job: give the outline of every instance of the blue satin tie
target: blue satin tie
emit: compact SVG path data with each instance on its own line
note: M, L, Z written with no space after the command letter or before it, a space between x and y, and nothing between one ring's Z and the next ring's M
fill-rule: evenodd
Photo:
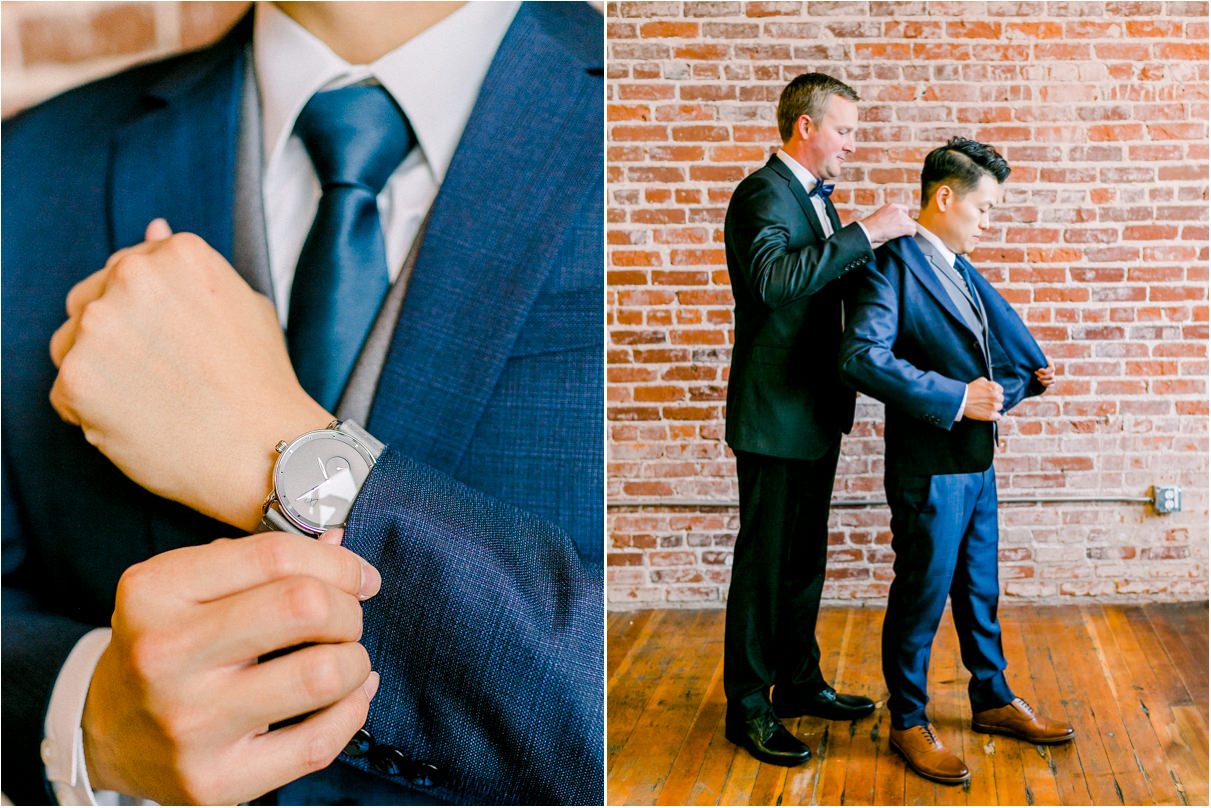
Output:
M314 399L333 412L390 283L385 248L376 197L416 141L406 117L383 87L358 85L314 94L301 112L294 129L307 150L323 189L318 210L299 257L292 287L286 335L291 358L300 383Z
M825 184L819 181L817 182L808 194L809 199L815 196L820 196L822 199L826 199L830 197L834 190L835 186L834 184Z

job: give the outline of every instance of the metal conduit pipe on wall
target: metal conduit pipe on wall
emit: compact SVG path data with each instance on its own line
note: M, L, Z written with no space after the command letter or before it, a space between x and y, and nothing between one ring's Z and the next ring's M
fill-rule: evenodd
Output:
M1154 504L1154 497L1121 495L1111 496L1054 496L1041 495L1033 496L999 497L999 504L1062 503L1090 503L1094 502ZM608 507L612 509L623 508L665 507L670 508L739 508L739 500L670 500L630 500L609 502ZM887 500L865 499L833 500L831 507L887 506Z

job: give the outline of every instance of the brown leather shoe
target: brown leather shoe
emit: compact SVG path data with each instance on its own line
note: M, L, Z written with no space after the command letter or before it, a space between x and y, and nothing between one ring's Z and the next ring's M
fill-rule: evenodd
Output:
M978 712L973 715L973 729L982 732L1001 734L1021 739L1036 744L1056 744L1071 740L1074 736L1074 729L1066 723L1052 720L1037 714L1033 708L1021 698L1015 698L1011 703L999 708Z
M931 725L916 726L903 730L891 729L890 744L904 757L911 768L926 778L945 784L962 784L970 778L970 773L963 760L949 751L939 740Z

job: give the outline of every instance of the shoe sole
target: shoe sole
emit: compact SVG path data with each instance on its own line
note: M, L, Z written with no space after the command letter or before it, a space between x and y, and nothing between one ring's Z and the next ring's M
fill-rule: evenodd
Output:
M970 773L960 778L951 778L943 775L931 774L917 767L906 753L893 741L889 740L890 746L901 755L907 764L913 771L929 780L949 785L960 785L967 782L970 778Z
M1064 736L1060 736L1052 739L1045 739L1033 738L1001 728L975 723L973 722L972 727L974 731L1005 736L1035 744L1048 745L1054 745L1071 741L1075 736L1075 731Z
M786 719L807 716L821 718L826 720L841 721L852 721L867 717L873 713L875 709L874 704L870 708L859 713L846 716L837 716L829 715L819 712L802 711L798 712L792 711L780 711L776 705L774 708L775 714L780 718Z
M810 751L804 758L794 758L764 755L756 752L745 743L737 740L729 733L725 731L725 738L731 743L741 748L752 757L760 762L789 768L804 764L811 759Z

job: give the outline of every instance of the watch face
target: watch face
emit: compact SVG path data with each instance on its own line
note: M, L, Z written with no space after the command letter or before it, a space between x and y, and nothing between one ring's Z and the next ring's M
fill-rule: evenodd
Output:
M288 519L304 530L319 533L329 528L343 525L353 504L373 464L371 457L350 437L334 430L321 430L305 434L294 441L279 458L275 467L274 480L279 506Z

